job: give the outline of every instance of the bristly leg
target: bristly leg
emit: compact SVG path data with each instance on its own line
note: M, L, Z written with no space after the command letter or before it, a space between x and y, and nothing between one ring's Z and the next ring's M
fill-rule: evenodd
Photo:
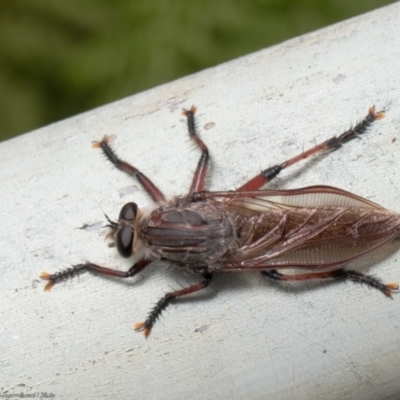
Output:
M89 271L105 275L117 277L124 278L132 277L141 271L150 264L152 260L146 259L142 259L137 262L127 271L122 271L116 270L109 268L100 266L92 263L88 263L75 265L70 268L64 270L54 274L50 274L46 272L42 272L40 275L41 278L48 281L45 287L44 291L50 291L55 284L60 282L74 277L84 272Z
M196 144L202 152L201 156L198 162L191 184L189 193L192 193L200 191L204 189L208 168L209 162L209 152L208 148L198 135L196 127L195 114L197 110L196 106L192 106L189 111L184 109L182 113L187 117L187 122L188 132L190 137Z
M135 167L128 163L122 160L121 161L111 147L109 138L105 136L100 142L93 142L92 147L95 148L100 148L109 161L117 168L131 176L135 177L146 191L151 197L154 201L159 202L165 201L165 197L164 195L153 182Z
M392 293L398 290L399 286L397 282L391 282L386 284L382 282L379 278L353 270L338 269L340 270L336 270L337 278L343 278L351 281L357 283L364 284L371 288L374 288L382 292L386 297L392 298Z
M157 303L154 307L149 314L147 318L144 322L139 322L134 324L134 329L138 331L143 331L145 337L147 338L150 334L153 326L155 322L161 314L164 309L173 301L179 297L184 296L204 289L211 284L213 278L212 274L208 273L203 273L203 280L201 283L179 290L172 292L166 293Z
M371 288L374 288L380 291L386 296L391 298L393 292L398 290L399 286L397 282L391 282L387 284L383 283L380 279L357 271L340 268L335 270L329 271L310 273L288 275L290 274L283 274L275 270L262 271L261 274L274 281L300 281L316 279L324 279L328 278L339 279L346 279L357 283L364 284Z
M334 136L322 143L308 150L303 152L296 156L272 167L266 169L247 182L238 189L238 191L245 191L258 190L273 179L284 169L306 158L325 152L335 150L351 140L365 133L374 121L384 118L385 114L383 111L376 112L374 106L369 109L368 115L361 121L353 127L338 136Z

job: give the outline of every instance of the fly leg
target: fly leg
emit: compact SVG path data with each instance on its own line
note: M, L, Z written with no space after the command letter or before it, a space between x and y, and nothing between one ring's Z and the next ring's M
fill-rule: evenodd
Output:
M391 298L393 292L399 289L399 286L397 282L391 282L387 284L383 283L380 279L357 271L340 268L335 270L320 272L290 275L282 274L276 270L262 271L261 274L274 281L301 281L313 279L322 279L329 278L350 280L356 283L364 284L371 288L374 288L380 291L386 296Z
M190 188L189 193L192 193L204 190L205 183L209 162L209 151L207 147L203 141L199 138L196 128L196 123L194 115L197 109L194 105L188 110L183 110L183 115L187 116L187 120L188 132L190 137L196 144L200 149L202 153L195 171Z
M165 197L164 195L153 182L135 167L128 163L118 158L118 157L111 147L109 137L105 136L100 142L93 142L93 148L100 148L109 161L117 168L131 176L135 177L146 191L151 197L154 201L159 203L165 201Z
M213 277L211 273L202 273L203 281L198 284L172 292L166 293L156 304L149 314L147 318L144 322L139 322L134 325L135 330L139 331L143 331L144 335L146 338L150 335L152 327L157 319L170 303L179 297L187 295L201 290L209 286L212 281Z
M383 119L385 115L383 111L376 112L374 106L369 109L368 115L361 121L353 127L343 133L339 136L334 136L322 143L287 160L282 163L266 169L251 179L239 188L238 191L245 191L258 190L273 179L284 169L304 159L324 152L336 150L349 141L356 138L365 133L375 120Z
M40 275L41 278L48 281L45 287L44 291L50 291L53 286L57 283L71 278L80 274L84 272L89 271L105 275L123 278L131 277L135 275L141 271L150 264L152 260L146 259L142 259L137 262L127 271L122 271L116 270L109 268L100 266L92 263L88 263L75 265L70 268L64 270L54 274L50 274L46 272L42 272Z

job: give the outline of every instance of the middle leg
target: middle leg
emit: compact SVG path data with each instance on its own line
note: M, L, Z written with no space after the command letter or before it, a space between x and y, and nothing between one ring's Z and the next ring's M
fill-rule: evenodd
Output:
M209 286L212 281L213 277L211 273L204 273L202 282L198 284L172 292L166 293L157 303L154 307L149 314L147 318L144 322L139 322L134 325L135 330L143 331L145 337L147 338L150 334L153 326L155 322L162 312L171 302L179 297L187 295L201 290Z
M209 161L209 151L207 147L197 134L195 117L194 116L197 109L194 105L188 110L183 109L183 113L187 118L187 123L189 135L200 149L202 153L195 171L192 181L189 193L193 193L201 191L204 189L206 177L208 169Z

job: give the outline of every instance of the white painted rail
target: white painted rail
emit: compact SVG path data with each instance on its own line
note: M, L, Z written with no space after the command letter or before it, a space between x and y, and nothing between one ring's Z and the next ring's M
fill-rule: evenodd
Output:
M1 271L0 332L1 394L53 393L56 399L142 398L147 399L398 399L400 395L400 294L389 300L379 293L348 283L320 283L300 285L274 285L257 274L220 274L207 292L171 306L161 317L148 340L132 330L132 323L142 319L165 291L193 282L198 278L156 264L127 283L87 274L54 287L53 292L45 293L37 275L43 270L54 272L85 259L126 270L133 262L121 259L104 244L103 229L78 229L104 220L103 211L115 219L125 201L136 201L141 207L152 203L135 182L115 169L97 152L90 149L91 141L115 133L114 149L144 172L170 197L186 191L200 153L189 142L180 108L197 104L200 133L210 148L213 162L209 186L210 190L234 189L259 171L346 129L365 115L372 104L387 111L387 118L376 123L365 137L324 158L286 170L275 185L291 188L316 184L333 184L400 212L400 3L396 4L295 39L44 128L0 144L0 267ZM400 280L400 253L381 253L366 258L359 266L388 281Z

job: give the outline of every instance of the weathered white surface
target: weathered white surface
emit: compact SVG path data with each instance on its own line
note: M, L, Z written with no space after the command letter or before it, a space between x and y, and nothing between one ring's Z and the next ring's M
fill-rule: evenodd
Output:
M348 283L324 283L276 286L256 274L220 274L207 292L169 307L147 341L132 329L132 323L142 319L165 291L198 280L156 264L128 283L87 274L45 292L37 274L42 270L54 272L86 259L127 270L133 262L121 259L103 243L103 230L79 230L85 224L94 224L104 220L103 211L116 219L121 206L128 201L151 204L142 190L120 198L120 190L138 184L111 166L90 144L105 134L116 134L115 148L120 156L132 162L154 180L168 196L185 192L199 155L187 138L184 119L180 114L181 108L197 104L201 135L211 149L213 165L209 189L231 189L265 168L348 128L350 124L365 116L370 105L387 110L387 118L376 123L366 137L329 156L284 172L278 184L286 188L322 183L345 188L399 212L400 165L399 160L400 98L400 3L299 38L61 122L0 144L1 198L0 205L1 283L0 357L2 393L53 393L57 399L145 398L149 399L264 398L285 399L398 399L400 394L400 294L390 301L379 293ZM367 256L363 267L388 281L400 279L399 254ZM212 121L216 127L202 129Z

